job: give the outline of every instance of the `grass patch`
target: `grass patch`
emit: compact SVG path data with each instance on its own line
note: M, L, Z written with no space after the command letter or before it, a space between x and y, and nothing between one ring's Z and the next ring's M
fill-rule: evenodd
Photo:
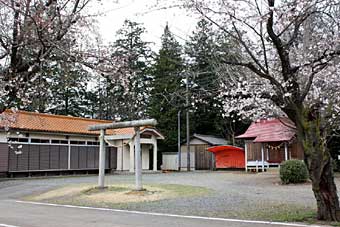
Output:
M211 190L203 187L199 187L183 185L169 184L156 184L144 185L144 191L134 191L134 185L116 184L103 189L96 188L94 185L71 185L52 190L36 195L25 197L26 200L52 203L65 204L100 207L125 207L130 203L136 204L148 202L153 202L162 200L171 199L182 197L188 197L203 196L209 194Z
M118 192L122 192L127 191L130 189L126 187L116 186L109 186L109 187L102 189L96 188L98 187L93 187L83 190L82 193L86 195L89 195L102 192L105 191Z
M241 210L235 209L226 210L226 211L213 214L209 214L209 216L215 216L225 218L234 218L252 220L270 221L277 222L295 222L316 223L316 212L315 208L310 207L301 205L280 203L278 204L267 202L265 203L260 203Z
M261 219L266 219L271 221L284 222L314 222L315 218L316 218L316 213L315 211L311 209L301 208L297 208L283 209L277 208L269 211L260 215Z

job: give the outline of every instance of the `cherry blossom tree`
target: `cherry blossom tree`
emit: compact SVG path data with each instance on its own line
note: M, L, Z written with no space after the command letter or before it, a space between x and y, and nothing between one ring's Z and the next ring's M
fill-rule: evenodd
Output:
M239 58L235 60L221 59L216 69L223 78L225 89L221 89L221 97L225 97L225 109L227 115L238 110L240 118L257 118L261 116L276 115L285 115L295 123L297 131L297 135L303 146L306 162L312 183L312 189L317 202L317 217L321 220L340 220L338 196L333 174L331 156L326 143L340 124L340 67L339 63L340 47L340 3L336 0L212 0L177 0L185 7L209 20L229 37L240 45Z
M36 77L42 69L44 65L48 65L48 61L76 61L75 56L72 57L68 50L63 49L66 46L71 46L75 49L80 49L79 44L80 37L88 19L82 13L91 0L0 0L0 106L0 113L5 109L27 101L27 95L30 91L28 89L30 84Z

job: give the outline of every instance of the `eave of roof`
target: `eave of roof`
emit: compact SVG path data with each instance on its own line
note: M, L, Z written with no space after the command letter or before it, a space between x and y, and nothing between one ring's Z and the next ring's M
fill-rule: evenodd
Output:
M67 134L78 135L96 136L100 133L97 131L88 131L88 127L92 125L110 123L113 121L84 118L69 116L57 115L41 113L23 111L19 111L13 112L11 110L7 110L3 113L8 119L13 118L12 121L6 122L0 120L0 129L5 130L6 127L10 130L17 130L31 132L39 132ZM117 135L126 134L135 135L134 128L130 127L131 128L111 129L107 130L107 135ZM160 137L164 140L164 136L153 127L142 127L141 130L152 130Z
M264 142L278 142L289 141L294 138L296 133L295 126L289 119L285 118L279 118L281 119L276 119L260 120L252 123L245 133L235 138L240 139L253 139L253 142L257 143Z
M212 135L207 135L197 134L195 133L194 135L190 137L190 141L191 140L195 138L204 142L212 146L222 145L226 145L230 143L229 141L221 137L217 137ZM214 138L212 139L217 139L219 142L209 140L207 137ZM184 142L181 142L181 145L186 144L186 141L182 141Z

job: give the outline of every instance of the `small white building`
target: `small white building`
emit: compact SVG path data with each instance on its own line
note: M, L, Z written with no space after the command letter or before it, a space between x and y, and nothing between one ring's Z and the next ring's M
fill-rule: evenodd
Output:
M127 128L125 129L118 129L114 130L116 134L110 135L106 135L105 138L106 142L113 146L117 148L117 170L129 170L130 172L134 172L135 166L135 154L134 143L135 133L133 128ZM152 170L157 171L157 155L158 151L157 144L157 140L164 139L163 135L159 133L156 129L146 127L141 130L141 137L140 144L141 142L142 165L142 170Z

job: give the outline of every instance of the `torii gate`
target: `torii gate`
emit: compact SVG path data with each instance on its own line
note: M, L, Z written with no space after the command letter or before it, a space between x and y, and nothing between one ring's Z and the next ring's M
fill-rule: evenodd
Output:
M104 138L106 129L116 129L123 128L134 127L135 133L135 172L135 190L139 191L143 190L142 183L142 162L141 157L140 134L140 126L156 126L158 122L154 119L147 119L145 120L140 120L121 122L105 124L93 125L89 127L88 131L100 131L99 142L100 142L99 159L99 171L98 184L98 188L105 188L105 181L104 183L105 177L105 143Z

